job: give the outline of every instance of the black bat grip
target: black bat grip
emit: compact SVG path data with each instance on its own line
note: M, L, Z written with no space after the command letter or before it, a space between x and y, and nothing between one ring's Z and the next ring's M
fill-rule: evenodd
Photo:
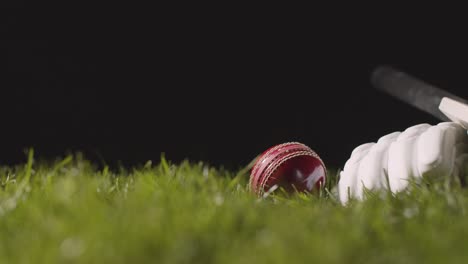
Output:
M461 102L465 102L465 100L446 91L426 83L412 76L388 66L378 66L373 72L371 76L371 83L375 88L393 96L406 103L421 110L430 114L443 121L450 121L438 108L443 97L447 97Z

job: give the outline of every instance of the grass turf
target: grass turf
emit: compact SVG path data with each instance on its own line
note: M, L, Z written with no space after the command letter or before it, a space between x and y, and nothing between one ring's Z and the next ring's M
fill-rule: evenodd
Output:
M163 159L155 165L149 163L136 169L113 172L107 169L99 170L79 156L70 156L54 163L34 163L31 154L28 163L14 168L0 167L0 263L275 263L466 263L468 259L468 218L467 214L468 191L456 185L435 182L429 185L413 186L411 191L394 196L390 194L370 194L365 202L353 202L347 206L341 206L332 193L336 174L332 171L327 184L327 190L317 195L296 194L292 195L274 194L260 200L248 192L248 168L235 172L212 168L206 164L185 162L174 165Z

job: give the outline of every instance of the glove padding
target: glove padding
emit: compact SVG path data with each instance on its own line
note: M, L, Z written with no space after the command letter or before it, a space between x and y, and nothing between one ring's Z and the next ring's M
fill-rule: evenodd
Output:
M373 190L389 189L394 193L404 190L409 184L412 179L418 179L424 176L431 177L431 175L447 175L458 174L462 165L468 160L468 140L467 131L457 123L449 122L444 122L434 126L427 124L422 124L411 127L402 132L395 132L382 137L375 143L366 143L355 148L340 174L338 189L340 201L344 204L351 198L364 199L364 189Z

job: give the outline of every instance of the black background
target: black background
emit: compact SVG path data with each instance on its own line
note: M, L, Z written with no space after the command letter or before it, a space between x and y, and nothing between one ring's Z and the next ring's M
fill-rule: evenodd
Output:
M39 158L52 159L69 151L83 151L87 157L99 163L137 165L151 159L157 161L162 152L174 163L186 158L195 161L202 160L217 166L237 168L245 165L258 154L272 145L288 141L301 141L317 151L329 166L341 167L357 145L376 140L385 134L424 122L436 124L438 120L373 89L369 82L370 73L379 64L389 64L463 97L468 97L464 45L450 34L453 27L428 26L428 18L415 19L418 25L398 27L395 23L396 18L370 18L360 22L340 14L322 16L306 15L283 11L269 12L262 9L250 12L229 12L225 9L216 10L180 6L169 10L140 8L132 12L123 6L117 11L90 7L82 11L70 9L56 11L57 6L41 9L20 4L1 15L0 132L0 164L12 164L25 161L24 148L34 147Z

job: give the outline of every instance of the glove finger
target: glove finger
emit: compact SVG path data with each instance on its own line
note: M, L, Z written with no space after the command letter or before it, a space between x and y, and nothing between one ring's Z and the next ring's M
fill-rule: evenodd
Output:
M369 150L375 143L367 143L362 145L361 145L354 149L349 160L345 164L343 171L340 172L340 179L338 184L338 188L340 200L344 205L351 197L356 197L356 193L357 181L358 180L357 175L361 159L365 157Z
M417 148L417 156L418 170L420 175L429 176L431 175L436 176L447 175L451 173L453 169L457 152L456 145L457 141L461 141L464 136L457 127L451 125L446 123L441 123L440 125L434 126L429 129L420 136L419 142Z
M412 177L418 176L418 168L414 158L420 135L432 127L427 124L420 124L406 129L397 139L397 140L390 145L388 159L388 175L390 188L392 192L399 192L405 189L408 185Z
M388 154L388 149L391 143L395 141L400 134L400 132L394 132L379 139L376 144L371 147L367 155L362 160L360 163L358 176L359 175L360 179L359 183L361 183L362 187L361 189L365 188L371 190L378 190L383 188L387 188L387 181L386 177Z
M467 133L466 129L461 126L460 124L453 122L443 122L441 123L440 123L436 126L443 127L450 127L454 129L456 131L454 131L457 143L460 142L465 142L467 139Z

